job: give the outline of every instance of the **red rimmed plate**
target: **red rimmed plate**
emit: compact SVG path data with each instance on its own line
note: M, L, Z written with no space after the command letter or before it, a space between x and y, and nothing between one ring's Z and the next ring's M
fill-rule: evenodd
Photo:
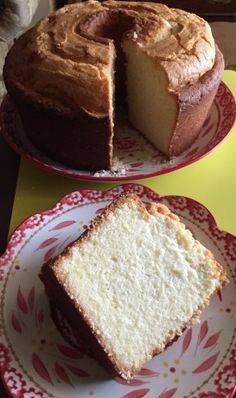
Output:
M109 191L82 190L71 193L60 200L53 209L32 216L23 222L11 236L5 253L0 259L0 370L2 377L10 396L21 398L57 397L64 398L108 398L112 397L117 398L232 398L236 374L236 332L235 328L236 312L236 238L226 232L219 230L212 216L207 209L200 204L188 198L177 196L160 197L158 194L143 186L130 184L117 187ZM38 276L41 264L58 253L70 242L81 234L91 218L97 214L113 199L126 190L134 192L140 196L143 201L160 201L168 205L183 221L190 228L194 235L214 253L216 257L227 269L231 282L223 291L220 297L215 295L201 317L201 323L193 326L189 329L163 353L152 359L128 385L119 379L112 380L98 364L68 343L72 336L61 319L59 323L68 339L63 339L50 317L49 304Z
M235 101L233 95L224 83L221 83L214 101L209 115L197 139L190 148L180 155L169 161L162 155L135 130L130 127L125 119L121 119L115 135L114 148L114 154L115 162L112 171L106 171L102 170L95 173L71 168L51 160L38 150L28 141L26 137L18 116L8 96L2 103L0 124L2 134L11 147L18 153L38 166L61 175L83 180L110 181L120 181L147 178L167 173L185 167L192 163L197 161L211 152L221 143L230 131L235 121L236 111Z

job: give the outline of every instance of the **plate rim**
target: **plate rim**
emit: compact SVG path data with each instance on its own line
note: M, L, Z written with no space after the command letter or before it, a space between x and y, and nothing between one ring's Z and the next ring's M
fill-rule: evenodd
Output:
M99 201L108 200L113 200L109 195L110 192L117 190L117 195L136 188L141 189L141 191L136 193L139 197L150 193L150 199L154 200L169 198L180 198L185 199L189 203L197 205L206 210L208 217L208 224L216 227L218 231L225 234L235 241L236 241L236 236L221 229L219 227L215 218L209 209L204 205L193 198L182 195L162 195L151 188L141 184L131 183L127 184L122 184L118 186L104 190L94 189L78 189L70 192L60 197L50 209L47 209L37 213L34 213L28 217L25 218L14 230L10 235L6 247L6 249L0 257L0 268L5 265L1 261L12 242L13 237L15 233L19 228L37 230L44 221L45 220L40 220L39 225L34 226L33 228L26 224L28 221L38 215L43 215L50 218L56 214L62 214L63 207L58 206L68 206L72 209L80 206L80 203L68 203L65 199L72 197L73 194L80 194L84 197L88 196L88 194L100 192ZM7 392L11 397L15 396L11 389L7 385L4 378L4 372L0 367L0 377ZM228 398L233 398L236 391L236 385L229 394ZM95 199L89 202L88 205L92 203L97 203L97 197ZM14 246L16 247L22 242L20 242ZM10 259L5 262L9 264ZM83 205L87 206L87 202ZM202 222L198 221L199 225ZM5 275L3 279L5 281Z
M18 146L12 135L9 135L6 125L4 122L4 112L6 104L13 102L8 94L5 96L1 104L0 111L0 133L8 144L16 153L36 166L51 173L70 178L83 181L108 182L118 182L136 180L141 180L155 177L173 172L186 167L202 159L212 153L220 145L221 145L231 132L236 120L236 101L235 97L227 84L221 81L218 89L223 85L225 91L230 95L231 99L234 103L234 109L232 122L230 127L221 139L215 145L206 148L198 155L183 162L175 166L171 166L156 172L152 172L145 174L140 174L125 176L107 176L83 175L79 174L82 170L78 170L78 174L71 167L67 170L63 169L63 167L69 167L58 162L58 167L51 164L40 159L33 154L29 152L24 148ZM216 97L213 102L217 104ZM49 160L54 161L49 158Z
M51 213L57 210L57 207L64 202L66 198L75 194L79 193L85 196L89 192L98 192L102 194L105 198L109 193L118 188L125 192L135 187L139 187L142 189L149 191L156 196L156 199L161 198L163 199L168 198L184 198L189 202L201 207L206 210L210 218L210 222L214 224L220 232L224 233L228 235L232 238L236 240L236 235L222 229L218 224L216 219L208 207L203 204L197 200L189 196L181 195L177 195L171 194L165 195L159 194L156 190L145 185L140 183L130 182L128 183L120 184L114 187L108 188L103 190L94 188L84 188L78 189L71 191L64 195L61 195L58 200L56 200L52 206L48 209L43 210L39 212L35 212L28 216L23 219L13 230L9 235L7 241L4 252L0 256L0 260L5 255L6 251L11 244L12 238L16 231L21 228L32 218L38 215L48 215L49 211ZM0 267L0 269L2 265L0 261Z

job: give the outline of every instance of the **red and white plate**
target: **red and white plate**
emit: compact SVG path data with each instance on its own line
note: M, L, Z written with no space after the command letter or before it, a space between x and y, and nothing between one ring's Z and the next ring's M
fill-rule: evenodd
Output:
M10 396L20 398L50 398L54 397L67 398L143 398L232 398L236 376L236 332L235 328L236 312L236 237L218 229L214 219L206 208L193 200L178 196L161 197L156 193L140 185L123 185L108 191L83 190L74 192L61 199L53 209L32 216L23 222L11 236L5 252L0 259L0 370L2 378ZM42 263L58 253L70 242L80 235L93 217L122 192L128 190L140 195L143 201L160 201L170 207L192 231L195 237L212 250L218 261L226 267L231 282L223 291L221 296L215 295L201 317L201 322L191 327L163 353L153 358L129 384L119 379L111 379L98 363L68 343L71 338L69 330L63 320L59 320L66 338L65 340L51 319L48 300L38 276Z
M119 181L148 178L170 172L184 167L192 163L197 161L208 154L218 146L224 139L230 131L235 121L236 111L235 101L233 95L224 83L221 83L215 99L208 117L198 137L191 147L182 154L170 160L168 160L162 155L140 134L134 129L130 127L127 121L124 117L120 117L119 126L117 126L114 143L114 165L111 171L101 170L95 173L71 168L50 159L32 145L27 138L22 127L19 117L14 108L8 96L2 103L0 119L0 129L2 134L11 147L18 153L38 166L61 175L68 176L82 180L111 181Z

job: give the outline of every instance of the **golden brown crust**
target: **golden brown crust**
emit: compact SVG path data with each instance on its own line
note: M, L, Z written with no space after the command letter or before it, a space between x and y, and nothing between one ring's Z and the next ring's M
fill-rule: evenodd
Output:
M144 217L148 217L153 214L156 217L168 217L183 229L185 229L185 225L180 222L179 217L174 214L164 205L160 203L154 203L145 205L135 194L128 192L121 195L106 208L101 215L97 216L92 222L89 228L81 235L79 239L69 245L59 256L43 265L40 276L41 279L45 285L46 291L50 299L54 304L67 318L73 328L80 330L82 336L92 349L94 355L100 362L105 367L113 374L117 374L126 380L130 380L133 376L139 372L140 368L125 368L116 358L115 354L107 345L105 340L101 334L96 328L84 309L80 305L70 294L60 270L60 266L63 260L70 256L73 251L74 247L78 248L82 246L85 241L89 240L94 231L98 230L101 225L106 222L107 218L123 205L131 203L136 205ZM190 320L182 325L180 329L176 333L170 332L162 346L157 347L152 351L147 359L163 351L177 336L181 335L184 329L189 326L198 319L202 311L209 302L209 296L194 312ZM228 281L227 274L221 265L216 262L211 252L206 249L204 254L212 260L211 265L215 271L212 276L219 280L219 291ZM195 241L196 244L201 245L199 242Z
M216 46L216 56L213 68L202 76L198 82L193 85L186 87L180 91L178 100L179 108L175 131L173 133L170 144L169 151L169 156L177 156L190 146L197 137L204 122L209 112L211 106L216 94L224 68L224 60L222 54Z
M120 39L125 35L136 43L140 48L154 59L161 63L168 76L170 90L179 93L180 89L188 84L194 84L203 75L213 67L215 60L215 47L213 38L208 24L198 16L179 10L169 9L165 5L152 3L141 3L121 1L109 1L101 3L96 1L90 1L81 3L69 5L51 14L19 38L6 59L5 78L7 86L12 80L17 89L31 96L37 93L35 100L46 101L45 106L51 105L63 111L73 113L80 107L91 115L109 115L109 102L108 71L113 47L112 39L116 41L117 27L122 25L122 29L119 33ZM20 58L23 52L25 62L16 64L15 60ZM108 29L107 25L111 26L115 24L116 28Z
M88 2L85 8L84 3L67 6L49 15L20 37L10 51L7 58L4 73L6 84L14 84L16 90L27 96L33 98L34 102L44 103L46 107L55 108L67 115L77 115L78 109L98 117L109 115L109 99L108 70L110 63L112 47L112 42L102 45L81 37L73 30L85 13L92 13L103 6L98 2ZM23 52L25 62L15 64L15 60L21 57Z

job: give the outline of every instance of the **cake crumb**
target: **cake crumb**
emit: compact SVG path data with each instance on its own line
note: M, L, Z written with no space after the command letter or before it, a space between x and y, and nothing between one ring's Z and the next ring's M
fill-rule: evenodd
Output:
M114 157L112 166L110 170L100 170L95 173L94 174L95 177L110 176L119 175L121 176L126 174L126 169L122 161L119 160L118 157Z

